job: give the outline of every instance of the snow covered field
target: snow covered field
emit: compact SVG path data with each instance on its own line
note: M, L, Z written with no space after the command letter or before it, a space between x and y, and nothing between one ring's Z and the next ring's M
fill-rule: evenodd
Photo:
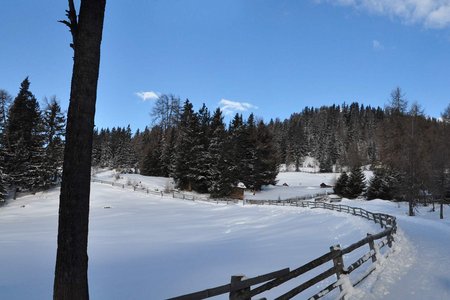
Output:
M330 246L335 244L348 245L364 237L367 232L379 232L379 227L364 219L337 212L289 207L228 205L186 201L137 193L114 186L92 183L89 247L89 275L91 299L162 299L227 283L232 275L243 273L251 277L287 267L295 268L328 251ZM387 263L383 263L368 280L352 294L356 299L450 299L450 259L447 252L450 247L450 221L438 219L436 213L428 213L426 208L421 209L419 216L412 218L406 216L406 206L379 200L369 202L344 200L344 204L363 207L374 212L385 212L397 216L400 229L394 252ZM19 198L0 209L0 299L51 299L56 246L58 189L48 192ZM317 174L298 173L287 175L295 182L302 182L303 187L326 181ZM146 184L163 187L168 179L147 179ZM286 289L277 289L266 295L270 299ZM351 263L357 256L344 258ZM319 290L323 285L314 288Z

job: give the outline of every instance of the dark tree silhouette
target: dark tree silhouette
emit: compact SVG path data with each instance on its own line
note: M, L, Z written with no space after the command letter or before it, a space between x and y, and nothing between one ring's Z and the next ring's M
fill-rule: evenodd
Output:
M73 40L71 46L74 50L74 60L69 108L67 121L66 140L64 155L63 174L61 188L59 213L58 244L56 262L53 299L89 299L87 271L88 265L87 247L88 235L91 160L95 107L100 58L100 49L106 0L81 0L79 15L77 16L73 0L69 0L67 14L68 20L60 21L69 27Z

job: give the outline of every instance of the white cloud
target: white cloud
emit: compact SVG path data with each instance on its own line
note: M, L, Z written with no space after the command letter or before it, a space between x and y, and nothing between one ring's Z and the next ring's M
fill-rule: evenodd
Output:
M420 24L427 28L442 28L450 26L450 0L314 0L319 3L326 2L338 5L347 6L351 6L359 10L365 10L374 13L391 17L399 18L404 22L408 24Z
M136 95L142 99L142 101L155 100L159 98L159 94L153 91L147 91L145 92L138 92L134 94Z
M382 43L377 40L373 40L372 42L372 46L375 51L379 51L384 50L384 47Z
M258 109L258 107L246 102L241 102L233 101L225 99L221 99L219 103L221 109L224 114L228 115L237 112L242 112L247 111L250 109Z

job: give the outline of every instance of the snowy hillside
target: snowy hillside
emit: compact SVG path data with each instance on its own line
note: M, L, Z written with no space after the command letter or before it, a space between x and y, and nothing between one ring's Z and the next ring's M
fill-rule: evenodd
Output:
M339 244L346 246L365 236L369 232L379 232L379 227L367 220L336 212L288 207L227 205L187 201L138 193L115 186L93 183L92 189L89 245L89 274L91 299L161 299L227 283L232 275L243 273L248 276L254 276L287 267L297 267L329 250L329 246ZM385 212L398 216L400 230L394 253L364 284L354 291L353 296L358 299L448 299L450 295L450 283L448 275L450 260L447 254L450 247L450 224L447 220L439 221L436 216L422 209L419 216L414 218L406 217L406 206L379 200L369 202L344 200L344 204L363 207L374 212ZM58 189L49 192L20 198L0 209L0 299L51 299L56 245ZM319 184L327 178L312 174L300 174L291 182L302 182L307 186ZM168 179L147 179L146 184L164 187ZM284 289L278 289L266 295L270 300ZM143 178L134 178L144 184ZM317 292L324 284L314 288ZM349 261L358 257L348 257Z

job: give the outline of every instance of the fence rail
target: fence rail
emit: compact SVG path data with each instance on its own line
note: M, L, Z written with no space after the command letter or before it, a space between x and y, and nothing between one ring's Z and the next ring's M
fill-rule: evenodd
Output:
M194 200L199 200L210 201L209 197L204 195L189 193L183 193L175 190L171 191L157 190L146 187L141 184L134 185L136 184L121 183L116 181L108 181L93 177L90 181L103 184L109 184L107 185L122 187L120 188L125 189L132 190L136 192L140 192L146 194L156 195L161 197L166 196L182 199L196 201Z
M337 245L331 247L329 252L293 270L288 268L251 278L246 278L242 276L231 276L231 283L193 293L172 298L168 300L181 300L204 299L228 293L231 300L246 300L272 289L321 266L329 262L333 262L333 266L327 269L318 275L302 283L275 299L290 299L316 284L325 280L332 276L336 276L336 281L307 299L319 299L337 288L341 289L340 298L344 299L345 295L340 278L353 272L371 259L372 265L351 285L356 286L371 274L375 269L374 263L379 259L381 254L380 250L387 245L391 248L397 228L396 218L388 214L374 213L361 208L344 205L321 202L305 201L298 198L286 200L247 200L248 204L273 205L284 205L288 204L292 206L327 209L347 213L368 219L380 225L382 231L375 234L369 234L364 238L344 248ZM369 251L346 268L344 264L344 256L366 245L370 246ZM385 256L390 255L387 250ZM255 284L260 286L252 288Z

